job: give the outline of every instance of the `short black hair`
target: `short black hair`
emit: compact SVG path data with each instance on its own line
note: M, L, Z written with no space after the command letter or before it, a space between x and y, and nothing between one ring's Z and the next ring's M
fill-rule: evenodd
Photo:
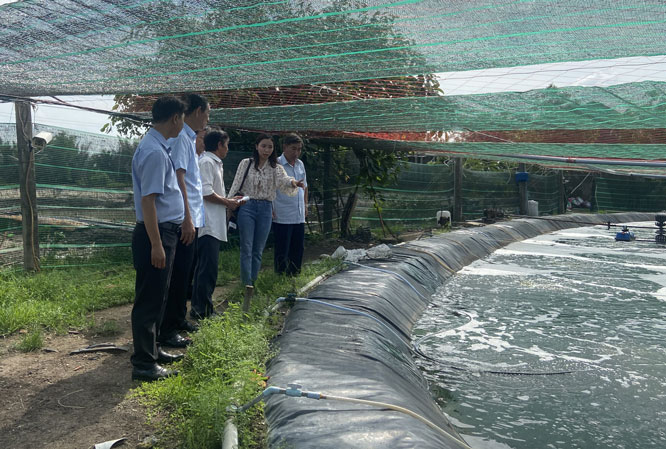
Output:
M156 100L152 107L152 119L153 123L161 123L165 122L175 115L182 115L185 111L186 106L184 102L173 96L163 96Z
M202 96L198 94L190 93L184 95L183 99L187 105L185 112L186 115L189 115L193 113L198 109L201 108L204 110L208 109L209 105L208 101Z
M300 143L302 146L303 144L303 140L298 134L294 133L290 133L285 135L284 135L281 140L281 144L282 148L283 148L288 145Z
M213 152L217 151L219 141L220 142L228 142L230 138L228 134L225 131L216 129L209 132L205 135L204 139L204 143L205 151Z

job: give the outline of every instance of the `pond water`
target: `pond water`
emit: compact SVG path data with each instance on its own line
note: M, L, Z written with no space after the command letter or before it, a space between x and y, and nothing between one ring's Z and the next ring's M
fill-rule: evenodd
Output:
M441 407L474 449L605 448L666 448L666 247L650 242L614 242L615 231L598 226L561 231L510 245L465 268L447 282L415 328L414 339L419 350L428 357L418 361ZM653 240L654 231L636 230L636 237ZM635 223L646 227L654 223Z

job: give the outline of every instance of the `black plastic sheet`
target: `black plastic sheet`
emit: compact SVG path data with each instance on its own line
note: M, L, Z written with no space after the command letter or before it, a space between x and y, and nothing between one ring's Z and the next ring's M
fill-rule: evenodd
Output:
M283 387L296 382L305 390L340 396L384 402L407 408L447 431L453 438L447 438L413 417L396 411L334 401L272 396L267 400L266 415L269 426L269 442L271 448L424 448L464 448L456 440L461 438L432 398L427 383L414 362L410 339L412 328L430 301L430 297L445 280L466 265L510 243L562 229L597 224L653 220L654 214L625 213L601 215L573 215L540 219L522 219L458 231L395 246L390 260L363 261L363 266L353 265L323 283L309 294L311 298L370 314L377 319L311 302L297 302L289 314L279 341L279 353L269 366L270 384ZM405 278L411 286L394 274L370 268L392 271Z

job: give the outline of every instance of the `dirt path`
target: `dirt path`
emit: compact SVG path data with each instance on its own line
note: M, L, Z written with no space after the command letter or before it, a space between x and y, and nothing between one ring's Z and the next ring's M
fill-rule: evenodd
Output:
M109 342L121 346L130 346L131 336L129 321L131 304L97 312L94 317L97 323L115 321L119 332L113 336L101 336L90 333L59 336L49 336L45 338L44 350L32 353L15 352L11 350L19 337L15 336L0 341L0 395L2 402L0 413L0 447L20 449L37 448L62 449L88 448L99 442L125 437L133 444L127 447L133 447L153 432L145 424L146 411L133 399L127 397L129 390L137 385L130 380L131 367L128 352L114 353L94 353L69 355L70 352L92 344Z
M115 332L88 332L45 336L44 350L32 353L21 353L12 349L21 336L15 335L0 340L0 449L86 449L104 441L127 438L125 445L120 447L135 448L139 443L159 432L146 423L147 410L127 393L139 384L130 380L131 335L130 320L131 304L95 312L96 329L101 329L104 323L116 323L110 328ZM70 355L71 352L98 343L109 343L129 348L128 352L102 352ZM336 241L309 246L306 250L305 260L315 260L320 254L331 254L337 246ZM224 290L217 288L215 297L222 295Z

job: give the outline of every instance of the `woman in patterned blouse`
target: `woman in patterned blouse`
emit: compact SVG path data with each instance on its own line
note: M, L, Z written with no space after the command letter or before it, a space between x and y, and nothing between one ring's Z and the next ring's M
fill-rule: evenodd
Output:
M243 304L243 311L248 313L254 288L254 282L257 278L261 264L263 251L271 228L272 216L272 203L278 190L290 196L296 195L299 187L304 187L302 180L297 180L287 175L283 167L277 163L277 157L272 137L266 134L260 134L255 142L255 149L252 157L242 160L238 167L230 190L228 194L228 199L240 194L251 198L239 208L237 214L237 223L240 239L240 257L241 279L245 286L245 298Z

